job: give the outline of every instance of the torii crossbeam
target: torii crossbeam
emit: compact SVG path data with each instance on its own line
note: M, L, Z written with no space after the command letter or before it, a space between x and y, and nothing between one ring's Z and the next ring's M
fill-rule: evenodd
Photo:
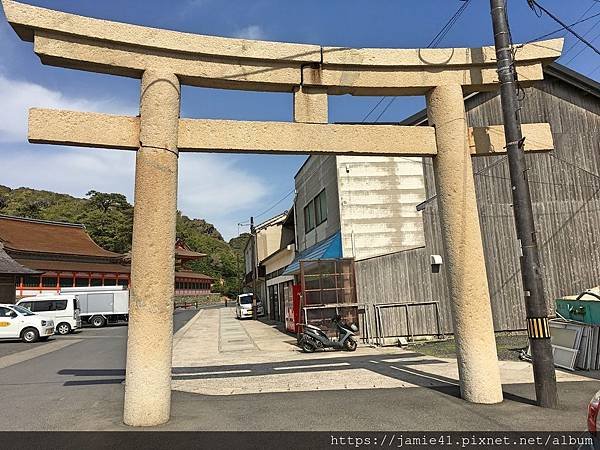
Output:
M29 124L29 142L131 150L136 151L135 207L132 253L132 277L124 413L124 423L136 426L158 425L170 419L173 283L178 152L323 153L398 156L433 156L433 161L445 251L462 397L471 402L496 403L503 400L470 156L504 153L503 127L467 128L463 97L465 93L498 89L494 48L404 49L355 49L213 37L138 26L78 16L10 1L1 0L8 21L23 40L34 42L34 50L44 64L141 79L140 117L127 117L93 113L31 109ZM180 84L204 87L294 93L294 123L180 119ZM337 125L328 124L328 95L427 95L429 127ZM542 66L561 56L562 39L522 44L516 54L515 67L522 85L543 79ZM553 148L549 124L529 124L523 126L528 151L545 151Z

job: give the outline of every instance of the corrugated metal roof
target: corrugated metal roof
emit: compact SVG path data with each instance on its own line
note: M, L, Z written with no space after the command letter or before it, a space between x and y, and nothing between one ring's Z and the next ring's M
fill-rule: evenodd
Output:
M305 260L333 259L342 257L342 251L341 232L338 232L326 239L306 249L298 254L293 261L285 270L282 275L289 275L297 273L300 268L300 261Z

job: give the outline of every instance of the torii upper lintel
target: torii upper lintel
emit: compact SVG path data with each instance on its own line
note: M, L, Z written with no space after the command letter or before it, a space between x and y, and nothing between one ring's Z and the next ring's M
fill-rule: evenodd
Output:
M421 95L438 85L460 84L466 92L493 89L498 85L494 47L429 49L388 49L366 48L356 49L207 36L153 28L85 17L28 5L8 0L1 0L7 19L22 39L34 42L34 48L44 64L139 78L146 69L159 69L175 73L183 84L208 87L289 92L301 85L324 88L328 94L379 95ZM542 65L559 57L563 43L562 38L520 45L516 57L516 69L523 83L542 79Z

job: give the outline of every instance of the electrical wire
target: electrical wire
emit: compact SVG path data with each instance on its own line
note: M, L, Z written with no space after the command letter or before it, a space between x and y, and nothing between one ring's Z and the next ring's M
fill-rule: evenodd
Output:
M253 216L255 219L261 217L265 215L271 211L280 204L288 198L289 198L289 196L295 192L295 188L294 188L288 192L285 196L275 203L270 207L262 212Z
M594 8L598 3L594 2L593 2L591 6L586 10L580 18L580 19L586 14ZM571 47L564 52L563 56L568 53L575 47L580 43L580 41L576 41ZM582 36L586 37L584 36L589 33L597 24L596 22L595 26L594 24L591 29L586 32L587 33ZM571 27L574 25L570 25Z
M599 175L581 167L574 163L572 163L561 158L552 153L549 153L550 156L563 163L579 170L595 178L600 179L600 175Z
M381 97L381 98L375 106L371 109L367 115L365 115L361 122L362 123L364 123L369 116L374 112L385 99L387 97L383 96L385 97Z
M442 28L428 44L427 48L433 47L439 44L444 39L454 26L471 3L472 0L461 0L464 2L450 18ZM379 120L397 99L397 97L393 97L379 114L375 120L377 123ZM366 120L383 101L387 97L383 96L379 101L363 119L362 122L363 124Z
M551 36L564 30L566 30L566 27L562 27L555 30L545 34L536 37L525 42L525 44L531 43ZM571 27L583 23L592 19L600 16L600 12L579 20L568 25ZM594 5L591 6L595 6L595 3Z
M595 47L582 36L574 30L567 24L566 24L559 18L557 16L541 5L539 4L537 0L527 0L530 7L538 17L542 16L537 12L543 12L566 29L569 32L575 36L583 43L589 47L600 56L600 50Z
M588 49L584 46L583 48L567 61L566 60L565 65L569 64L578 57L585 51ZM590 42L594 42L600 37L600 33L599 33L593 38L592 38ZM588 31L592 31L596 26L600 25L600 19L599 21Z

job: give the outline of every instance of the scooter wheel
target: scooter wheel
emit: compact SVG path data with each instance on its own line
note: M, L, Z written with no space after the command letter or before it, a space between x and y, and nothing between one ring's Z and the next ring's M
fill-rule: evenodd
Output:
M344 343L344 348L346 351L350 351L352 352L356 350L357 346L357 344L355 340L351 338L348 338Z
M315 351L315 348L313 344L307 341L303 341L301 346L303 351L307 353L311 353Z

